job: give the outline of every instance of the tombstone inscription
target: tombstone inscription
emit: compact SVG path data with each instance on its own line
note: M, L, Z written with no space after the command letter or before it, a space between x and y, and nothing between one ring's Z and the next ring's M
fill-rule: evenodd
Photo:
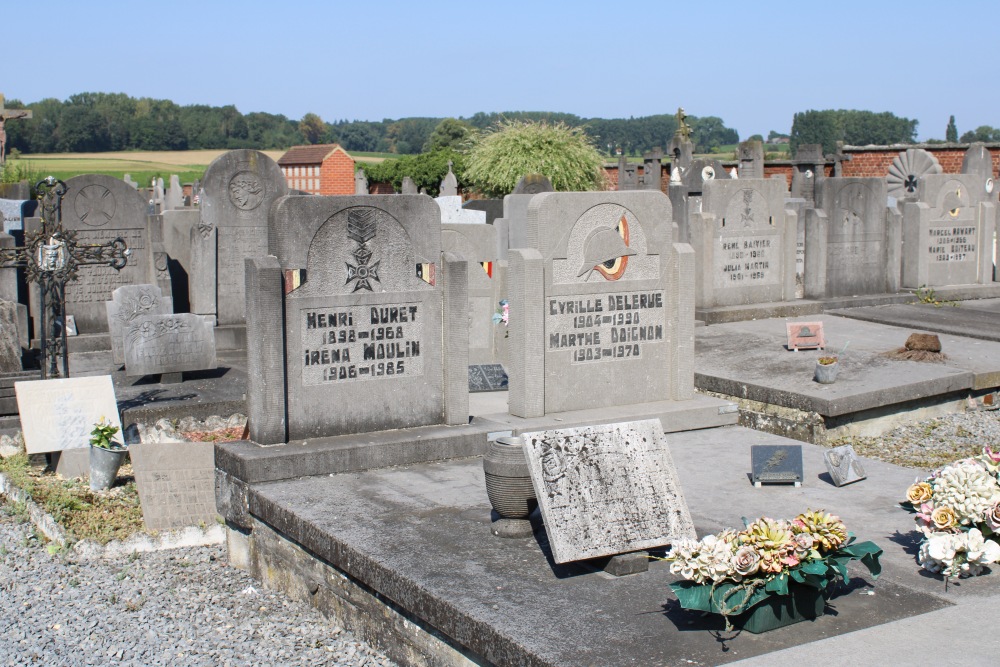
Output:
M137 316L124 327L123 340L126 375L130 377L212 369L217 367L214 332L211 320L196 314L185 313L181 314L145 314Z
M759 488L762 484L785 483L790 483L797 487L801 486L803 478L802 445L751 445L752 483Z
M124 334L128 325L138 317L148 314L168 314L173 312L172 298L163 296L160 289L154 285L147 284L120 287L112 293L112 300L105 302L113 363L120 365L125 363L124 344Z
M680 539L694 539L694 527L660 422L654 419L633 422L526 433L522 435L532 480L555 563L561 563L631 552L664 545Z

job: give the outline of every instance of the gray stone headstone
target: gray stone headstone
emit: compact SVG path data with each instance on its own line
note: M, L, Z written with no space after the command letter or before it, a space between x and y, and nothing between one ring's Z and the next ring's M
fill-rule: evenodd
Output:
M961 173L976 176L981 187L991 201L996 201L997 195L997 190L995 182L995 174L991 152L980 141L970 145L963 159Z
M763 484L782 483L790 483L800 487L803 479L802 445L751 445L752 482L758 487Z
M452 164L449 160L448 167L448 172L441 182L440 187L439 195L443 197L458 196L458 184L457 179L452 170Z
M188 313L161 315L153 314L141 315L129 322L123 333L126 375L131 377L215 369L217 365L214 332L211 321L199 315Z
M146 203L141 195L122 181L106 175L91 174L74 177L66 181L67 191L62 203L62 221L65 229L75 230L78 244L105 243L121 236L131 251L126 267L118 271L106 266L81 266L78 271L78 279L66 285L66 312L75 316L80 333L99 333L107 331L105 301L111 300L113 291L122 286L148 283L155 280Z
M2 220L3 227L2 231L9 234L13 231L20 231L24 229L24 218L33 216L37 207L37 201L33 200L20 200L0 199L0 217Z
M457 195L452 196L440 196L435 199L441 210L441 220L442 224L480 224L485 225L486 221L486 213L482 211L467 209L462 206L461 197Z
M29 454L61 451L67 449L89 447L90 432L101 419L121 428L120 420L111 375L16 382L15 389L26 449Z
M359 168L355 174L355 195L365 195L369 194L369 185L367 177L363 169Z
M824 451L824 460L828 472L835 486L839 487L865 479L867 476L862 464L851 445L845 445Z
M988 201L981 177L973 174L927 174L920 178L915 200L903 203L903 237L902 286L911 288L993 283L993 255L996 220L996 206Z
M417 186L411 177L406 176L402 179L401 190L401 194L408 195L418 194Z
M555 412L689 398L693 391L693 323L694 279L693 252L687 244L675 244L669 198L658 191L541 193L529 202L526 249L510 251L510 412L516 416L533 417ZM594 391L596 386L615 387L613 391Z
M183 189L178 176L175 174L170 176L169 182L169 186L165 193L163 211L169 211L183 207Z
M271 224L276 241L272 249L278 267L265 262L248 263L246 284L254 286L248 300L248 354L249 374L248 407L252 438L258 421L267 422L269 412L287 413L287 436L290 440L446 423L447 395L456 386L467 396L467 345L450 347L447 359L442 355L449 333L441 328L447 290L460 286L442 280L440 208L428 196L392 196L284 197L273 206ZM463 333L468 325L467 294L463 285L449 317ZM280 423L255 437L280 438ZM467 406L464 415L454 417L467 423ZM271 345L276 338L283 350Z
M502 199L473 199L462 204L462 208L470 210L481 211L486 212L486 224L494 224L495 220L504 216Z
M694 527L659 419L634 422L527 433L523 434L526 456L554 562L563 563L642 550L665 545L681 539L695 539Z
M740 143L738 147L738 154L739 164L738 175L740 179L762 179L765 177L764 172L764 154L763 143L759 140L749 140Z
M516 195L532 195L547 192L553 192L554 190L550 180L545 176L541 174L528 174L520 178L511 194Z
M206 170L203 186L204 194L201 201L201 223L191 232L192 272L189 278L189 295L192 311L204 315L217 315L218 325L242 324L245 320L244 259L267 255L269 246L267 221L271 203L287 193L286 179L277 164L265 154L255 150L234 150L217 157Z
M20 338L18 328L18 310L15 302L0 299L0 373L10 373L22 371Z
M177 442L173 443L135 443L128 447L143 515L143 521L147 531L170 530L203 524L212 525L216 521L214 444L209 442Z
M159 287L149 284L120 287L113 292L111 301L105 302L112 353L113 363L117 365L125 364L124 341L124 334L127 327L135 320L144 315L160 315L173 313L172 297L164 297Z

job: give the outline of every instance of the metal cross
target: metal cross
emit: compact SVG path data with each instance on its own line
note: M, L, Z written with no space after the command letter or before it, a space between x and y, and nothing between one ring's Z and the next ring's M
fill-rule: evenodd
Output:
M64 182L51 176L34 185L40 205L41 230L26 234L24 247L0 248L0 267L24 267L28 281L38 283L40 292L41 329L41 379L69 377L65 317L65 285L76 279L79 266L105 265L117 270L124 268L131 252L121 237L102 244L85 244L77 242L75 231L62 228L61 204L67 190Z

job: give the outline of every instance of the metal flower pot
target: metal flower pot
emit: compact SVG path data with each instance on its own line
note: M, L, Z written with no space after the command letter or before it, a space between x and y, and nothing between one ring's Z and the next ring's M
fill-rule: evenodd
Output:
M502 437L489 443L483 461L487 492L491 505L499 518L494 521L491 531L496 535L506 537L523 537L532 535L532 531L528 517L537 505L536 498L524 452L523 440L518 437Z
M89 484L92 491L108 490L114 482L127 452L125 448L109 450L91 445L89 457L90 461L90 471Z

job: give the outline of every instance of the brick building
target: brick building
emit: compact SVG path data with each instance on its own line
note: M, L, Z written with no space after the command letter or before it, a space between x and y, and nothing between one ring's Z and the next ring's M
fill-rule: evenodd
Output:
M285 177L289 188L319 195L352 195L355 191L354 172L355 161L339 144L323 144L291 147L277 162Z

